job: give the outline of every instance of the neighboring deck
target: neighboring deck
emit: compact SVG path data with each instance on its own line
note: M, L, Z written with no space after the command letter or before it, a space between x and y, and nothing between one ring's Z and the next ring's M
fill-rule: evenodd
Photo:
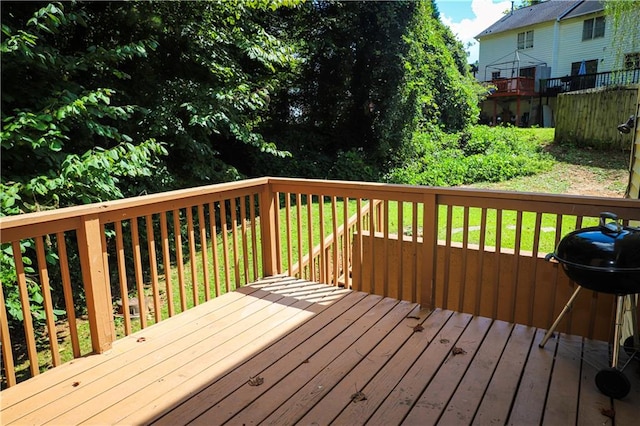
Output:
M640 374L635 360L624 371L633 383L630 395L622 401L612 401L597 391L593 378L599 369L607 366L607 344L565 335L550 340L543 350L538 347L544 330L444 310L420 311L416 304L289 278L273 278L241 288L116 342L110 352L74 360L2 392L1 424L53 423L140 424L155 422L162 424L293 424L437 424L614 424L602 411L615 412L615 426L636 424L640 405Z

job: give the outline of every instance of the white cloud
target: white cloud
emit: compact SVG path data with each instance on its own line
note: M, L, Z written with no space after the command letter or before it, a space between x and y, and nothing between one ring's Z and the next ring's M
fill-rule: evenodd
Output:
M463 44L465 48L470 54L468 59L470 64L478 60L479 48L477 41L473 38L502 17L504 12L511 8L511 1L503 1L495 4L492 0L471 0L471 8L475 16L471 19L464 19L459 22L453 22L452 19L441 13L441 19L443 23L451 28L452 31ZM468 43L472 43L471 47L467 47Z

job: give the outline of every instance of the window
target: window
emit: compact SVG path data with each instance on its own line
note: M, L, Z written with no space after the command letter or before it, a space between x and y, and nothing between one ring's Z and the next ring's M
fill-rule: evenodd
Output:
M583 32L582 41L589 40L596 38L604 37L605 31L605 17L598 17L596 18L588 19L584 21L583 26Z
M517 40L517 48L520 49L532 48L533 46L533 40L534 34L533 30L532 30L524 32L518 33Z
M495 71L497 72L492 72L492 80L499 79L500 77L500 71Z
M624 68L625 70L629 70L640 69L640 52L637 52L633 53L625 54L624 59Z

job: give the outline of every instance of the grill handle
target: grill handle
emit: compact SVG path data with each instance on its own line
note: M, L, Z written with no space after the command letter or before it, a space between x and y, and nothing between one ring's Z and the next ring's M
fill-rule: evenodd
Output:
M600 215L599 226L602 231L606 233L619 233L623 231L623 227L618 217L615 213L609 212L601 212ZM607 219L611 220L612 222L607 223Z

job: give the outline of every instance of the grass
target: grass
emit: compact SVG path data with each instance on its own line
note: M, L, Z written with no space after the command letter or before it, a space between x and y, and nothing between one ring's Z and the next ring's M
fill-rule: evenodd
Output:
M463 243L464 215L464 208L460 206L451 206L451 224L447 227L447 206L439 206L438 240L445 240L447 236L447 229L451 227L451 242ZM556 239L556 220L554 215L544 213L541 217L541 230L538 249L539 253L551 252L555 249ZM502 214L502 222L500 243L501 247L511 249L515 247L517 212L504 210ZM534 233L536 218L536 214L532 212L525 212L522 216L520 250L533 252L534 246ZM468 208L468 243L478 245L480 241L480 230L482 210L478 208ZM497 210L488 208L486 216L485 246L496 247ZM406 202L403 206L403 232L406 236L411 234L412 212L412 205ZM389 202L389 213L390 233L396 233L398 228L398 205L394 202ZM563 216L560 234L563 235L576 229L576 216ZM598 225L598 218L585 218L581 227ZM422 224L422 211L418 211L418 221ZM418 228L418 234L422 235L422 230Z
M558 145L553 144L554 133L552 129L517 129L521 131L530 133L540 145L550 156L555 161L551 170L534 175L515 178L507 181L494 183L484 182L469 185L476 188L493 189L526 192L539 192L544 193L596 195L615 197L622 197L626 188L628 176L629 152L620 150L602 151L580 148L568 144Z

